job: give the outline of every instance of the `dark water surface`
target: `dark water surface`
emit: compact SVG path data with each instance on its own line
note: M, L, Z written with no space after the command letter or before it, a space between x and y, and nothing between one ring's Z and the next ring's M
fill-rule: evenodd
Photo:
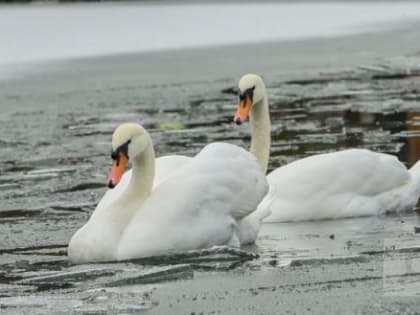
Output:
M276 313L287 310L363 313L414 313L420 309L420 237L412 232L418 218L415 213L331 221L273 224L264 225L255 246L236 251L223 248L121 263L73 266L67 261L66 246L72 234L86 221L105 190L104 183L110 164L110 139L113 129L120 123L127 121L139 122L151 132L157 156L175 153L194 156L206 143L224 141L248 147L250 138L249 125L235 126L230 123L236 104L235 86L237 78L189 81L161 84L117 78L109 86L101 81L88 84L55 81L46 74L20 81L0 82L0 313L10 314L26 312L37 313L136 313L146 311L161 313ZM420 54L386 61L382 64L325 72L298 72L293 75L274 73L266 76L272 123L271 169L308 155L353 147L361 147L396 155L410 167L420 156ZM77 80L77 69L72 69L73 80Z

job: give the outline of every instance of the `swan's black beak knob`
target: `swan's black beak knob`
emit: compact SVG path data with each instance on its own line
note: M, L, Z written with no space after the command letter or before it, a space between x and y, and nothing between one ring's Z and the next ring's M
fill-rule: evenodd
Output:
M241 125L242 123L241 119L239 117L237 118L236 118L234 122L238 125Z
M112 181L113 180L109 180L107 184L108 188L112 189L113 187L114 189L115 185Z

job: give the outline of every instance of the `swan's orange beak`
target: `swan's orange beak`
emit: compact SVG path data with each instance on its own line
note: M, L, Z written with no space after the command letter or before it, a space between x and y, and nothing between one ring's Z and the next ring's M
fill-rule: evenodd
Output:
M110 188L114 188L120 181L123 173L127 164L128 160L126 156L126 155L121 152L119 152L117 158L113 160L113 161L109 175L107 181L107 186Z
M240 99L235 113L233 121L237 124L239 125L244 122L247 118L252 105L252 101L251 97L248 95L241 99Z

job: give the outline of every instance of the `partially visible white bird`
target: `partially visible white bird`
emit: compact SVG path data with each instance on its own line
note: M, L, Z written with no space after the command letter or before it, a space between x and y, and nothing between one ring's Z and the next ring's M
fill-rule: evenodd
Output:
M374 215L386 212L410 210L415 208L420 194L420 160L409 170L394 156L381 153L377 153L364 149L350 149L337 152L311 156L278 168L266 176L270 186L269 192L252 216L267 222L279 222L324 219ZM233 120L238 124L245 122L250 112L251 132L251 146L250 151L258 160L263 169L267 171L270 149L271 129L268 100L264 82L257 74L246 74L239 80L239 103Z

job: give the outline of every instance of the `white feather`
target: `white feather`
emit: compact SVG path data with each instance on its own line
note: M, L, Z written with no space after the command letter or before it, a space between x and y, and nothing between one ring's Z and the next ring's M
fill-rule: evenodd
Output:
M417 202L420 192L419 187L420 181L412 175L400 161L394 156L362 149L351 149L338 152L316 155L296 161L275 170L267 176L270 186L270 190L262 203L268 205L272 213L264 222L270 222L312 220L374 215L386 212L413 209Z

